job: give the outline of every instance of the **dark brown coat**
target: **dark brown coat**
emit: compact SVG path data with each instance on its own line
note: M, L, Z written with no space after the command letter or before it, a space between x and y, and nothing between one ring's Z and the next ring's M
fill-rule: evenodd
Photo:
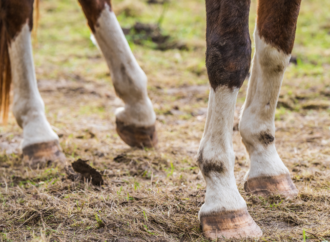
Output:
M78 0L82 7L84 13L87 19L88 23L89 26L93 33L94 31L95 33L95 26L97 26L97 21L102 11L105 7L105 3L106 4L110 7L111 10L111 1L109 0Z
M249 34L249 18L250 0L206 0L207 22L207 31L206 36L207 42L206 63L210 84L214 90L220 85L225 85L231 88L234 87L241 87L249 71L251 59L251 42Z

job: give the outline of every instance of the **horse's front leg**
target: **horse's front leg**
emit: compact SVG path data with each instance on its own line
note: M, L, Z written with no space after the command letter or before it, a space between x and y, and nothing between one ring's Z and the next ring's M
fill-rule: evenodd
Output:
M249 71L251 56L251 43L249 35L248 22L250 4L249 0L230 1L226 0L206 0L207 20L207 42L206 63L211 89L209 97L208 111L204 134L200 144L198 163L206 182L206 189L205 202L199 212L200 223L205 236L212 239L223 238L245 238L249 237L256 238L261 236L262 232L249 214L247 208L246 203L238 191L234 174L235 155L233 150L232 139L234 112L238 92Z
M288 170L282 161L277 152L275 145L275 129L274 118L279 93L285 70L289 62L294 43L296 26L300 5L300 0L286 1L285 0L275 1L259 0L258 9L258 16L255 34L256 51L254 57L252 71L247 94L240 122L240 131L243 142L249 154L251 163L249 171L246 176L245 191L258 195L281 195L288 198L291 198L297 195L298 191L292 181Z

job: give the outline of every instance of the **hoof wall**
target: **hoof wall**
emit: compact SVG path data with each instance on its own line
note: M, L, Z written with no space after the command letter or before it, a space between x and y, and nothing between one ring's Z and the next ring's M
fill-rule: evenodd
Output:
M285 175L274 176L262 177L258 177L250 179L247 180L244 185L244 188L246 192L257 195L258 196L262 196L279 195L289 199L296 197L298 195L298 191L293 182L291 179L289 174L285 174Z
M23 148L23 162L27 165L33 169L42 168L44 168L54 163L58 163L63 164L65 163L65 155L62 153L61 148L58 141L52 141L50 142L46 142L34 144L28 146Z
M125 125L123 122L116 120L116 129L118 134L125 143L132 147L144 148L145 147L150 148L156 146L157 142L158 142L157 135L155 127L155 125L147 127L137 127L133 125Z
M237 239L250 238L258 238L262 236L262 231L249 214L246 208L238 210L232 211L224 211L200 216L200 220L201 226L204 236L211 240L215 240L219 238L225 239L229 239L233 238Z

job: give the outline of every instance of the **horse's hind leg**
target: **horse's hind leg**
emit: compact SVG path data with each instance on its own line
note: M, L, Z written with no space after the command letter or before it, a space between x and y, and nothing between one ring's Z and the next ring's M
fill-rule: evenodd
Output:
M119 108L116 112L116 119L117 131L120 137L129 145L133 147L151 147L157 144L157 138L155 128L155 114L150 100L147 93L147 78L145 74L138 64L131 51L126 39L114 13L111 8L111 4L109 0L79 0L86 17L89 25L106 60L111 73L111 76L116 93L125 103L125 107Z
M33 25L33 0L11 0L6 2L1 6L4 14L4 22L6 29L6 38L8 45L8 49L11 67L11 73L13 85L13 89L14 97L12 110L18 124L23 130L23 140L22 145L24 160L33 168L42 167L48 164L52 161L58 160L63 161L64 157L58 142L58 137L52 129L46 118L44 110L44 104L37 87L32 53L31 40L31 32Z

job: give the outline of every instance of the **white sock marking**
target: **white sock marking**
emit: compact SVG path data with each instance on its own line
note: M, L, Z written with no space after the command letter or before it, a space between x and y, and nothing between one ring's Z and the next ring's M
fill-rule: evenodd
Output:
M256 52L253 61L252 71L249 83L247 98L242 109L240 124L240 131L242 138L250 157L251 163L250 169L245 178L250 178L264 176L275 176L283 174L289 174L288 170L280 158L276 150L274 141L267 145L263 144L260 140L261 133L265 132L275 138L275 126L274 119L277 101L284 73L291 56L281 52L261 39L256 28L255 32Z
M13 104L13 113L20 127L23 128L23 137L22 148L37 143L58 140L58 137L49 124L46 118L44 110L44 104L37 87L35 72L33 61L31 42L31 35L28 23L26 23L23 27L21 31L12 42L9 48L9 52L11 64L11 73L12 71L14 97Z
M96 26L94 36L106 60L111 73L111 77L117 94L124 102L126 106L116 110L116 115L119 120L124 122L127 124L133 124L137 126L150 126L155 124L156 117L150 100L147 93L147 78L145 74L138 64L134 56L131 51L123 32L114 13L110 9L108 5L105 5L105 8L102 12L98 20L98 26Z
M220 86L214 91L211 87L209 98L209 102L208 111L204 134L200 144L199 150L203 155L203 160L208 160L221 162L224 168L221 174L211 171L208 176L203 173L206 183L206 189L205 202L201 208L200 213L205 214L224 210L225 211L241 209L246 207L246 203L239 193L236 183L234 173L234 169L235 155L233 150L232 139L234 112L238 90L238 88L234 89L233 90L225 86Z

